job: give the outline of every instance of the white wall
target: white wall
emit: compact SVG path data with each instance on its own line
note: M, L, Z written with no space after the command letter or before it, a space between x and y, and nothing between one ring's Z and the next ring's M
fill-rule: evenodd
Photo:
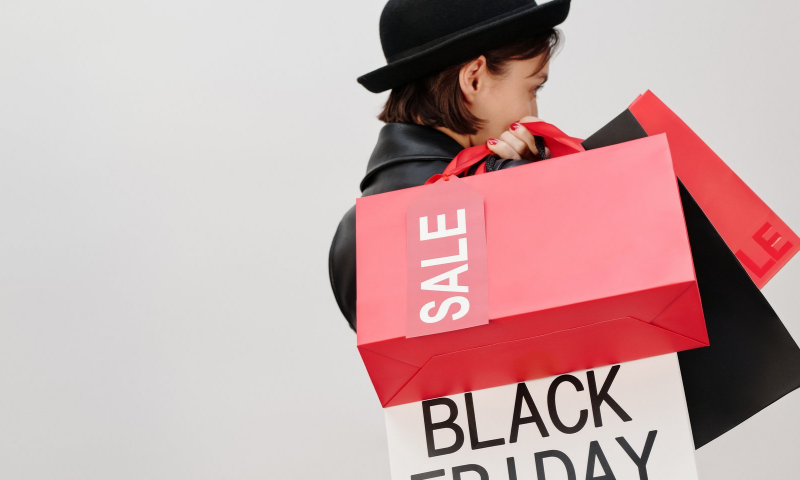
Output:
M373 95L355 82L356 77L384 63L378 39L378 20L384 1L311 2L168 0L134 2L5 0L0 5L0 477L11 479L122 479L389 478L383 415L355 347L355 338L338 311L328 283L327 253L338 219L351 206L381 124L374 118L386 94ZM540 117L584 139L649 87L678 113L787 222L800 231L800 163L796 152L800 32L794 27L800 12L797 2L575 0L563 29L567 44L551 65L551 78L541 96ZM800 392L795 392L696 453L702 479L793 478L800 467ZM800 260L795 259L763 290L796 339L800 340Z

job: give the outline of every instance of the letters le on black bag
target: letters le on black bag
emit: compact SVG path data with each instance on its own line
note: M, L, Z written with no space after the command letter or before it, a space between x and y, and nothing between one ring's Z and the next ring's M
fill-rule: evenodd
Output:
M740 424L750 417L800 386L800 349L750 276L719 234L682 182L678 179L680 193L710 342L710 346L678 353L689 414L696 448L699 448ZM586 151L644 137L648 135L629 108L582 143Z

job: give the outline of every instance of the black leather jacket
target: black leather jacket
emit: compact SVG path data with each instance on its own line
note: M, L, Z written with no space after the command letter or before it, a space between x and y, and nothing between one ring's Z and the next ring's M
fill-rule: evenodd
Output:
M422 185L433 175L441 173L448 164L463 148L459 143L448 135L432 127L408 123L387 123L380 131L376 145L367 164L366 173L360 184L362 197ZM341 311L352 329L356 331L356 254L355 205L344 214L334 235L329 252L329 275L332 290ZM531 163L532 160L501 159L494 154L485 158L487 172ZM465 174L470 175L480 163Z

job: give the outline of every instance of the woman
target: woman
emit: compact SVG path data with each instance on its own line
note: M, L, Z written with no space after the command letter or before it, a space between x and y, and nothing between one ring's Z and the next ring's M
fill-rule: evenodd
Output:
M382 128L360 187L364 196L420 185L439 172L464 148L485 143L494 154L484 159L487 171L528 163L540 157L529 131L513 122L538 121L537 95L549 73L549 59L561 39L553 27L566 20L570 0L555 0L539 6L529 0L390 0L382 13L380 25L381 40L388 65L357 79L372 93L393 89L378 119L388 123ZM711 347L692 349L678 354L695 445L699 448L800 386L800 350L767 301L686 189L681 186L681 195ZM339 306L351 326L355 330L355 207L346 212L333 238L329 259L330 281ZM619 125L613 143L646 135L637 122L635 128Z
M380 19L380 37L387 65L358 78L358 82L374 93L392 90L378 119L387 123L381 130L360 186L364 196L421 185L434 174L440 173L462 149L485 143L493 154L484 159L487 171L509 168L549 157L549 151L520 122L538 121L537 93L548 79L550 59L561 44L561 32L553 27L566 20L571 0L553 0L539 6L534 0L388 0ZM331 286L340 309L352 328L356 330L355 206L343 216L334 236L329 253L329 271Z

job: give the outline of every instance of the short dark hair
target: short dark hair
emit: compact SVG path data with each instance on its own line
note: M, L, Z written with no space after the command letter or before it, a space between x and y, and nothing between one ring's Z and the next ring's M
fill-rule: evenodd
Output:
M393 122L416 123L434 127L438 126L445 127L458 134L476 134L486 121L477 117L471 113L464 102L458 79L460 69L470 61L467 61L392 89L383 109L377 118L386 123ZM488 51L484 53L488 70L491 74L501 76L507 73L508 63L513 60L525 60L533 58L544 53L539 69L543 68L562 43L562 34L559 29L551 28L540 33Z

